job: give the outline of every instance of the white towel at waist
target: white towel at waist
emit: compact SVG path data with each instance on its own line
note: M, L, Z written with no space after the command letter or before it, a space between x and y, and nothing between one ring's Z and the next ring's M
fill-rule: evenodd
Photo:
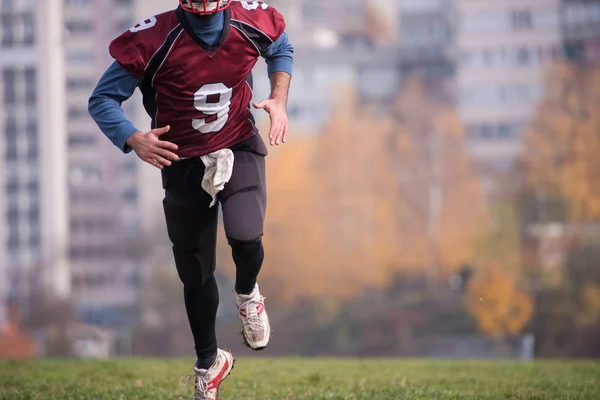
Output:
M212 201L209 207L213 207L216 203L218 191L219 192L224 189L225 185L231 177L234 163L234 153L229 149L222 149L200 157L205 166L205 170L201 186L212 197Z

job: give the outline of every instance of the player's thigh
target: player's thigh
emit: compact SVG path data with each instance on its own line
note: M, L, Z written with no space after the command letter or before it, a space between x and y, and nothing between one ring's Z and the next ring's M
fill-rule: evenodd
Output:
M188 193L184 193L177 189L165 190L165 197L163 201L163 206L169 239L175 247L192 250L201 247L202 243L216 240L216 230L218 219L218 207L209 208L210 196L208 202L201 201L192 201L195 199ZM187 201L180 201L184 199Z
M165 191L165 196L163 200L163 208L169 237L174 246L184 249L197 249L204 242L216 240L216 230L218 214L217 207L209 208L211 197L202 189L201 185L204 168L196 162L189 161L181 164L177 163L163 171L163 187Z
M182 190L178 188L166 189L163 204L169 238L173 244L172 249L175 263L180 280L187 286L200 287L213 275L216 267L216 252L218 217L218 207L209 208L210 198L207 194L208 200L203 199L204 196L194 190ZM199 186L198 190L203 191Z
M251 241L262 237L267 203L266 188L265 157L249 152L241 151L235 153L235 161L232 176L221 196L221 202L223 210L223 220L226 236L231 239L242 241Z

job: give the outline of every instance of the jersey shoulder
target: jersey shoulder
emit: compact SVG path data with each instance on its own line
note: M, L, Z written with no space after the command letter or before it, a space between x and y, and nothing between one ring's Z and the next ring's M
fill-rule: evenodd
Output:
M265 36L272 42L277 40L285 30L286 25L283 16L273 7L261 1L250 2L233 0L230 5L231 11L231 20L234 27L240 29L247 29Z
M179 23L174 11L169 11L149 17L140 22L127 31L123 33L112 41L109 46L109 51L112 57L127 71L133 76L139 79L143 77L144 71L153 55L166 43Z

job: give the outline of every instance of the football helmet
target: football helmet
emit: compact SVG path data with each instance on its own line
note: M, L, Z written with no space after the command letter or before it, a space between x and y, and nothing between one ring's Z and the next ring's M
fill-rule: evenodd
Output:
M193 13L198 14L211 14L219 12L229 7L231 0L200 0L196 1L188 0L178 0L183 10Z

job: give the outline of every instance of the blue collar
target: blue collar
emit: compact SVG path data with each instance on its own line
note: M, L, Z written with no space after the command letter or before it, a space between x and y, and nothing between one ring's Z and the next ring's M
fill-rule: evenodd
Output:
M223 29L224 25L224 14L222 11L215 14L201 16L189 12L185 12L184 14L194 31L198 34L215 32L219 32Z

